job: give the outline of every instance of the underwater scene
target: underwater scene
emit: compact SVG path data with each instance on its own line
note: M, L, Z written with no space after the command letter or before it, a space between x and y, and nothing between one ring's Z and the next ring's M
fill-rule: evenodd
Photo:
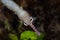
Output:
M0 0L0 40L60 40L60 0Z

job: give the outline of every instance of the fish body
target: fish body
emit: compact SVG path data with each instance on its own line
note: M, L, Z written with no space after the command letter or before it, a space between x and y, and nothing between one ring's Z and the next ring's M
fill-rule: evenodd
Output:
M14 1L10 0L1 0L2 3L9 9L15 12L15 14L17 14L20 19L21 20L25 23L24 24L30 25L31 23L32 16L31 18L29 14L29 13L24 10L23 8L18 6Z
M25 26L29 26L27 25L31 26L31 28L35 31L38 36L40 35L40 33L35 27L32 23L33 22L33 18L31 17L30 16L28 12L23 9L23 8L18 6L14 1L10 0L1 0L2 3L9 9L15 12L16 15L17 13L17 16L21 19L19 20L23 21Z

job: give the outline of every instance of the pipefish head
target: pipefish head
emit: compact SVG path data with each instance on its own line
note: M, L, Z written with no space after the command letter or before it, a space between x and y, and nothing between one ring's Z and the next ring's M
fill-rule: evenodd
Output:
M33 18L32 17L28 17L27 20L24 20L24 25L29 26L27 25L31 25L33 21Z

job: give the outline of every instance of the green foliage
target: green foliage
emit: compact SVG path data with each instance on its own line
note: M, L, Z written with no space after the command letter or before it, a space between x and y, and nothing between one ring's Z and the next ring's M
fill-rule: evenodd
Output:
M12 40L18 40L17 36L14 34L9 34L9 38Z
M44 36L44 34L42 33L40 33L40 36L37 36L35 32L31 31L23 31L25 32L21 33L20 38L20 40L43 40ZM17 36L14 34L9 34L9 38L12 40L18 40Z
M20 36L20 39L23 40L37 40L37 36L35 32L31 31L27 31L23 32Z

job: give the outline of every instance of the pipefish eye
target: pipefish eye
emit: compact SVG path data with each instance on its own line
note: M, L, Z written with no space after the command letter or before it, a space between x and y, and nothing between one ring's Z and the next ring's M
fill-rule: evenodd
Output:
M30 16L30 21L33 22L33 18L31 17Z
M27 26L29 26L25 23L24 21L24 25Z
M32 19L29 20L32 21Z

